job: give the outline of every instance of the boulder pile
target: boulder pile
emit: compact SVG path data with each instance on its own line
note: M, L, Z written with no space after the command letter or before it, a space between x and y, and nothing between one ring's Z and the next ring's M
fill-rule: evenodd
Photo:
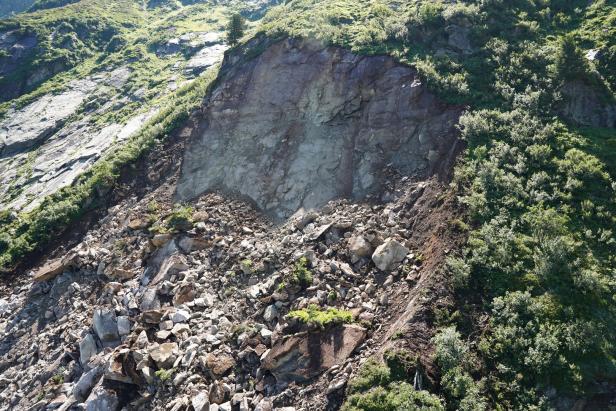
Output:
M441 189L437 182L414 183L404 179L388 192L391 202L352 204L343 199L330 202L319 211L300 212L282 225L274 225L247 204L210 193L183 207L173 204L170 196L159 190L142 199L130 198L108 210L107 215L74 246L32 270L30 279L5 285L0 303L0 409L66 410L161 409L170 410L265 410L324 409L341 394L357 366L380 347L376 344L407 304L423 271L411 236L417 207L426 207L429 188ZM289 312L311 312L306 309L344 313L353 319L321 324L288 316Z

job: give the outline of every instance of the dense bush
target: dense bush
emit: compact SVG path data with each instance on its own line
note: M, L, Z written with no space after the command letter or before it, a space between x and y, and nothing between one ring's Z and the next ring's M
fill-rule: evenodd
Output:
M288 318L295 319L304 324L308 325L317 326L322 328L333 325L353 322L353 314L349 311L332 308L322 309L315 305L310 305L309 308L291 311L287 314Z
M390 384L387 388L381 387L377 387L365 393L350 395L342 408L343 411L440 411L444 410L443 404L439 398L425 391L417 391L411 384L403 382L397 382Z
M385 363L380 363L373 359L368 360L360 369L357 375L349 381L347 390L349 395L342 408L343 411L389 411L414 410L437 411L444 410L442 399L424 390L416 390L411 382L416 368L416 361L410 361L405 353L397 352L387 352L385 356Z

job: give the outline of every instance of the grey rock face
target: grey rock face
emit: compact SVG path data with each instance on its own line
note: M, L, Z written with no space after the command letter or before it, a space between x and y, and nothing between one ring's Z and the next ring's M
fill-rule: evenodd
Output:
M182 201L211 190L220 190L249 198L265 212L276 218L286 218L300 209L316 208L335 198L348 197L357 199L379 192L387 165L406 175L427 175L437 172L455 150L456 140L454 129L460 110L440 103L417 79L417 74L412 68L396 64L391 58L379 56L357 56L348 51L297 40L288 40L272 45L257 58L237 66L227 73L205 107L201 130L187 146L177 195Z
M598 127L605 127L612 128L616 127L616 104L605 102L596 90L581 81L573 81L564 85L561 90L564 100L560 108L562 115L568 119L580 125Z

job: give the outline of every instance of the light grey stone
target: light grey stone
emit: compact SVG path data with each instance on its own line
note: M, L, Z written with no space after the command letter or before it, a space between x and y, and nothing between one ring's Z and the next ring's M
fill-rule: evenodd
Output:
M377 267L378 268L383 271L390 271L396 269L404 259L409 252L409 249L393 238L389 238L381 245L376 249L372 256L372 259Z
M116 316L113 310L107 309L96 309L94 312L93 327L100 340L104 343L108 343L118 341L119 339L118 329Z
M87 364L92 356L96 355L97 349L96 343L94 338L89 332L79 344L80 354L80 361L83 367Z

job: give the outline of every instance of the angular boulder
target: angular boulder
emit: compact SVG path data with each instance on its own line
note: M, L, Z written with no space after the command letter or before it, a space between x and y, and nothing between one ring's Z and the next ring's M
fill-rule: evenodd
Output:
M265 356L261 364L263 369L271 371L276 378L278 382L304 382L309 380L335 365L342 364L364 340L366 336L366 329L356 325L340 325L326 330L296 334L277 341L272 348Z
M78 255L72 253L60 259L51 261L47 263L35 271L33 279L36 282L42 282L51 280L61 274L67 269L73 266Z
M348 247L351 254L358 257L365 257L370 256L373 250L372 245L361 235L350 238Z
M398 268L400 264L409 253L409 249L393 238L388 238L385 242L376 249L372 256L372 258L377 268L383 271L390 271Z
M149 355L159 368L167 369L172 367L178 355L178 343L164 343L157 346L150 348Z
M83 367L87 364L92 356L96 355L97 349L96 343L94 338L91 334L87 334L84 338L79 344L80 356L80 361Z
M93 326L97 335L103 344L110 343L119 342L120 338L118 331L117 321L115 312L109 309L98 309L94 311Z

